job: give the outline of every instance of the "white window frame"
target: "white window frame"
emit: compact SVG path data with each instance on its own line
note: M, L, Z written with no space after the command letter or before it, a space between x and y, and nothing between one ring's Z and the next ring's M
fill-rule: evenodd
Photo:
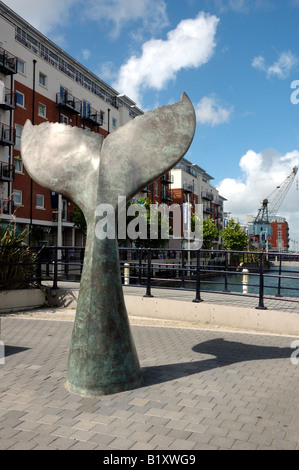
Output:
M15 143L14 147L16 150L20 150L21 135L22 135L23 130L23 126L19 125L20 124L15 124Z
M16 102L17 106L24 108L25 108L25 94L17 90L16 91ZM17 103L17 95L19 95L23 97L23 104Z
M18 156L13 158L15 159L14 160L15 172L19 174L24 174L23 171L23 164L22 159ZM19 170L18 168L17 170L16 163L17 162L19 162L20 166Z
M39 85L45 88L47 87L47 75L42 72L39 72Z
M39 116L45 119L47 118L46 115L46 105L45 105L42 103L38 103L38 116ZM43 110L42 112L40 111Z
M14 190L13 193L13 200L15 205L18 206L22 206L22 194L23 194L21 190ZM16 201L16 196L19 196L19 201Z
M25 62L22 60L18 58L17 65L17 72L23 75L25 75L26 71L26 62ZM23 71L19 70L19 64L23 64Z
M36 195L36 207L37 209L41 209L43 210L45 209L44 202L45 204L44 195L38 194L37 194ZM41 198L42 204L38 204L38 198Z
M69 120L68 116L64 115L65 114L60 114L60 123L69 124Z

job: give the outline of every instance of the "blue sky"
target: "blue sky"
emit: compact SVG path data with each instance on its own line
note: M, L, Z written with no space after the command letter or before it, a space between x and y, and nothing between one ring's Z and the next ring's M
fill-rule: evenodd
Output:
M178 101L183 91L188 94L194 105L197 116L197 131L187 157L215 178L213 183L228 200L224 208L244 222L247 214L256 215L262 199L268 196L291 172L294 165L299 165L299 96L299 65L299 0L62 0L5 0L6 4L121 93L126 93L144 110ZM295 181L280 209L279 215L287 217L290 226L291 239L299 241L299 194Z

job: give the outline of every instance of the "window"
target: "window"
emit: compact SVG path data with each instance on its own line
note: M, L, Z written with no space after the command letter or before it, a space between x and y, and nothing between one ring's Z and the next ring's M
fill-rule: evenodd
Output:
M112 127L115 128L117 127L117 121L114 117L112 120Z
M18 57L17 64L17 72L22 73L20 74L25 74L25 62L21 60Z
M15 146L14 146L16 150L20 150L21 137L23 129L23 127L17 124L15 126Z
M42 195L37 194L36 197L36 208L40 209L44 209L44 196Z
M82 112L83 117L89 117L90 115L90 104L88 102L84 101L83 102L83 114Z
M14 190L13 195L13 200L15 205L22 205L22 191L18 190Z
M68 117L62 114L60 114L59 121L61 123L68 124Z
M18 106L25 107L25 96L24 94L17 91L16 92L16 102Z
M21 159L18 155L18 157L15 157L14 160L15 172L18 173L23 173L23 164Z
M39 102L38 109L38 115L41 117L46 118L46 106L44 104L40 103Z
M158 184L159 183L155 182L155 196L158 196Z
M45 87L46 87L47 81L47 76L44 74L40 72L39 75L39 84Z

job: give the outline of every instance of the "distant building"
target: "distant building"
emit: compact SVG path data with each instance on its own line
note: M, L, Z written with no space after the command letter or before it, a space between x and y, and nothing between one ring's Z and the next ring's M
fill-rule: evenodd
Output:
M254 223L255 218L252 216L247 216L247 220L249 233L251 242L255 247L264 249L266 248L270 251L283 252L288 251L289 247L289 227L288 223L285 218L277 216L273 217L270 217L269 224L265 223L255 226Z

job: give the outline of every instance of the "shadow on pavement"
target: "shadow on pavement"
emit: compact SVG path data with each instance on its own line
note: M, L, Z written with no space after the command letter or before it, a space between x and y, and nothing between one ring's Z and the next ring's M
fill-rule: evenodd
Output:
M21 347L15 346L5 345L5 357L7 357L30 349L31 348Z
M173 380L210 370L242 362L277 359L290 359L293 349L287 347L281 348L273 346L265 346L246 344L239 342L229 341L219 338L200 343L192 347L191 350L204 356L201 360L181 363L152 366L142 368L143 380L143 386L148 386ZM207 355L214 356L210 358L206 358Z

